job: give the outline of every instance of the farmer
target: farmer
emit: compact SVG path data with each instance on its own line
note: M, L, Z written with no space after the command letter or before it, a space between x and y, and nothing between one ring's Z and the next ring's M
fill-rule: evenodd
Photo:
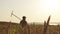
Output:
M27 25L26 17L24 16L23 15L21 22L20 20L20 25L23 27Z

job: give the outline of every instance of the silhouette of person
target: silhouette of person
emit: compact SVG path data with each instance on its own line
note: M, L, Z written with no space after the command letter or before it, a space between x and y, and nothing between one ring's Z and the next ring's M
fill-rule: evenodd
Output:
M26 17L24 16L23 15L21 22L20 20L20 25L23 27L27 25Z

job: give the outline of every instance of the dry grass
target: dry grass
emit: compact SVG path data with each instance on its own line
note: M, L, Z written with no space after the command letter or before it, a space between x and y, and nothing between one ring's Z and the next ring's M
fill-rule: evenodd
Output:
M42 34L44 29L44 26L42 25L28 25L23 28L19 25L21 24L7 22L0 22L0 34ZM57 26L51 25L47 27L49 28L48 29L46 33L47 34L58 34L58 32L59 30L60 32L60 30L57 29L59 28ZM60 26L59 25L59 27L60 27Z

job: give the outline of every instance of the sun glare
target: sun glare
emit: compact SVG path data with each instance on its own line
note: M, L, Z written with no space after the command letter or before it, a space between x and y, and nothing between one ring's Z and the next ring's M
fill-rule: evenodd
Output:
M51 15L53 15L57 12L55 11L57 8L57 1L55 0L48 0L47 2L47 6L49 10Z
M48 0L47 3L48 8L52 9L56 9L57 5L57 1L55 0Z
M47 9L46 10L45 12L47 12L45 13L49 12L51 16L52 15L55 13L56 13L56 11L58 6L56 5L58 5L57 0L42 0L42 6L44 9L43 10Z

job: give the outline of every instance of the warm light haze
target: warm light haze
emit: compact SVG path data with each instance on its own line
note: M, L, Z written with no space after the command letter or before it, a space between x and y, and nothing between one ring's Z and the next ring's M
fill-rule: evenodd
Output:
M50 22L60 22L60 0L0 0L0 21L12 21L12 22L16 22L19 23L20 22L20 20L13 16L11 17L11 13L13 9L13 13L22 19L22 16L26 16L27 18L26 20L27 22L44 22L44 20L47 20L50 14L51 15L51 19ZM60 23L56 23L56 24L60 24ZM54 23L55 24L55 23Z

